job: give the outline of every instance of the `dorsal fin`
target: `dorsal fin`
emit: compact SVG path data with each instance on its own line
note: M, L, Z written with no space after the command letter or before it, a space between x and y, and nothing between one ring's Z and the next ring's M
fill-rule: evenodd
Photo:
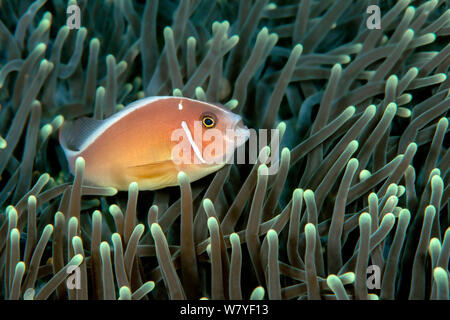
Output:
M103 124L103 120L98 120L91 118L84 117L79 119L72 121L65 122L61 130L60 137L60 142L63 147L69 151L75 152L79 152L84 142L95 132L97 128Z

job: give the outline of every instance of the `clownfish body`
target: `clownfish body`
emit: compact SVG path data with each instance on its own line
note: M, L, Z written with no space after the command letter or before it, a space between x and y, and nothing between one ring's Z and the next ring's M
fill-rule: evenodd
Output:
M222 168L232 155L235 149L244 143L249 138L249 130L243 125L241 117L217 105L182 97L149 97L134 102L107 119L97 120L90 118L83 118L65 123L60 132L60 143L66 156L71 172L74 173L76 157L82 156L85 160L84 181L89 184L126 190L131 182L137 182L141 190L153 190L178 185L177 175L181 171L185 172L191 182L197 180Z

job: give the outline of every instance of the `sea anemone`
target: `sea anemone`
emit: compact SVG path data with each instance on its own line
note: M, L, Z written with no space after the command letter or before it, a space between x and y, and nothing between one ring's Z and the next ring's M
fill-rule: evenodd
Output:
M366 9L372 1L286 0L220 1L40 0L0 3L0 278L2 299L272 299L449 299L450 215L448 120L450 103L448 71L450 64L450 11L445 0L415 1L382 1L380 29L368 29ZM139 184L131 183L128 192L84 185L84 158L77 158L74 177L70 173L56 134L65 121L85 116L104 119L138 98L160 95L180 95L223 105L241 115L248 126L257 129L279 129L280 151L261 144L257 162L244 165L229 164L214 174L192 183L182 171L178 176L179 186L155 191L139 191ZM69 5L80 9L81 28L71 29ZM269 172L272 165L280 166L275 174ZM279 153L279 160L267 156Z

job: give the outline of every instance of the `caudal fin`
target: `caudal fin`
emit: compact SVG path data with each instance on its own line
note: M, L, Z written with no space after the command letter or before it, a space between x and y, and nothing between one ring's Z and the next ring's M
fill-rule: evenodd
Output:
M90 118L82 118L72 121L64 121L59 133L59 141L62 148L69 164L70 169L73 174L75 160L78 155L83 151L83 145L86 141L95 131L103 122L103 121Z

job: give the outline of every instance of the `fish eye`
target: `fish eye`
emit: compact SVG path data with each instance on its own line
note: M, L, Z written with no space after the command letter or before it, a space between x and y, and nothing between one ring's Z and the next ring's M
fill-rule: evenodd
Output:
M202 123L205 128L211 128L215 126L216 122L216 120L214 116L207 114L208 115L203 115L201 119Z

